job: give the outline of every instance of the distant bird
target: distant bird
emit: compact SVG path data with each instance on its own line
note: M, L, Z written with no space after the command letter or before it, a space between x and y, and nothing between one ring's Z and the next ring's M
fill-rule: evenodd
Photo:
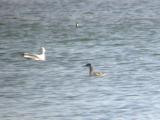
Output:
M91 76L95 76L100 77L105 76L105 73L101 72L99 72L95 71L91 64L89 63L85 65L84 66L84 67L88 67L89 69L89 75Z
M80 26L78 25L80 24L76 23L76 28Z
M45 51L46 51L44 47L41 47L41 54L36 54L28 53L24 53L24 58L26 58L38 61L45 61L46 59L45 55Z

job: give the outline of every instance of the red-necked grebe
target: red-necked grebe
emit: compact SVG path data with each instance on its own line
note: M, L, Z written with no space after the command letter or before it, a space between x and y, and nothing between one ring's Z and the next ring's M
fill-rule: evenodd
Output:
M100 77L105 76L105 73L101 72L99 72L95 71L91 64L89 63L83 66L90 68L89 69L89 75L91 76L95 76Z

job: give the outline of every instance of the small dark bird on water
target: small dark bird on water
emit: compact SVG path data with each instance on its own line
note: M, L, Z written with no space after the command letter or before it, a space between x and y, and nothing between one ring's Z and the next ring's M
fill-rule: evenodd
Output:
M91 76L95 76L100 77L105 76L105 73L101 72L99 72L95 71L91 64L89 63L85 65L84 66L84 67L88 67L89 69L89 75Z

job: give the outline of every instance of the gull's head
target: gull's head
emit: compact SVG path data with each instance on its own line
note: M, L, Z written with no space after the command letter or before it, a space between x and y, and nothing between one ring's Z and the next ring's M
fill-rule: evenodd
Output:
M44 47L41 47L42 53L45 53L46 51Z

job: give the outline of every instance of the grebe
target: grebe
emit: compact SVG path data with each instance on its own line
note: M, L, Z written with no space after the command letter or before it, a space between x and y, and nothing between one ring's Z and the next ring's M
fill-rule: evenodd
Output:
M91 76L95 76L100 77L105 76L105 73L101 72L99 72L95 71L91 64L89 63L83 66L88 67L89 67L89 75Z

